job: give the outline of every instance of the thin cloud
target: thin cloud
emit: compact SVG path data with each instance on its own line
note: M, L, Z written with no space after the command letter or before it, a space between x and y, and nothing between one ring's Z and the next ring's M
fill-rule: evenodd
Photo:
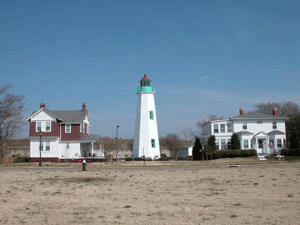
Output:
M203 76L202 79L202 80L206 80L210 79L210 76L206 75L207 76Z

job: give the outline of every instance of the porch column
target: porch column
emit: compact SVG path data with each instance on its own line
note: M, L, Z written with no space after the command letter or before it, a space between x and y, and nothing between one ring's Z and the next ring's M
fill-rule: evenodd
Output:
M255 141L255 150L258 151L258 146L257 148L258 144L258 140L256 136Z
M93 145L94 143L92 141L92 158L93 156L93 152L94 148Z

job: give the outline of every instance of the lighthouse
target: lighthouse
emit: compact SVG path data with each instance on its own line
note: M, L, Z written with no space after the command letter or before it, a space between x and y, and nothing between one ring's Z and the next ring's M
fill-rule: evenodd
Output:
M154 96L155 94L155 89L150 86L151 81L145 73L144 77L140 80L140 87L136 88L137 102L136 118L135 133L133 151L133 158L140 158L144 157L147 158L156 159L160 158L160 151L158 131L155 102Z

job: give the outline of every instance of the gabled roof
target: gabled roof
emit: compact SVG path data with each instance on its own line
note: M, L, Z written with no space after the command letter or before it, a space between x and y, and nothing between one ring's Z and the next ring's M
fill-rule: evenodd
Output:
M241 131L236 133L239 135L253 135L253 133L248 131Z
M269 131L268 135L285 135L285 133L281 131L277 130L275 130L270 132Z
M254 135L254 137L259 136L270 136L268 134L262 131L258 132L258 133Z
M56 111L50 110L46 108L42 108L37 111L33 112L31 116L28 119L28 121L34 117L42 111L43 111L49 115L50 116L58 120L59 121L66 123L79 123L83 121L87 116L89 120L89 114L87 110L84 111L80 110L62 110Z
M266 114L259 112L248 112L250 113L246 113L242 115L236 116L238 117L233 117L232 120L253 120L251 119L256 120L266 119L279 120L286 120L289 118L282 116L275 116Z
M88 111L74 110L65 110L61 111L49 111L52 113L58 117L56 118L62 118L60 119L64 122L74 123L75 122L82 122L88 114Z

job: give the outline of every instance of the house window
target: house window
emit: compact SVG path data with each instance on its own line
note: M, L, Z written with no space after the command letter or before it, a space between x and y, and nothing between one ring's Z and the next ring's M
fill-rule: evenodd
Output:
M39 143L40 151L43 151L43 142L41 142Z
M281 139L277 139L277 147L281 148L282 146L282 140Z
M150 120L154 120L153 111L148 112L150 113Z
M81 124L83 125L82 132L85 133L85 123Z
M71 124L66 124L65 127L65 133L71 133Z
M227 149L231 149L231 140L229 138L227 141Z
M243 130L247 130L247 123L245 121L243 124Z
M221 139L221 149L224 150L226 149L226 143L225 139Z
M228 123L227 126L227 132L232 132L232 123Z
M219 131L218 124L214 124L214 133L219 133Z
M45 141L45 151L50 151L50 141Z
M220 127L221 133L225 133L225 124L221 124Z
M258 120L257 123L258 124L262 124L264 122L262 120Z
M273 123L273 129L277 129L277 124L275 120Z
M243 147L244 149L248 149L249 147L249 141L247 140L243 140Z
M219 149L219 140L217 139L215 141L216 143L216 147L218 151Z
M70 144L68 143L66 143L66 149L70 149Z
M155 139L151 139L151 144L152 148L155 148Z
M80 133L82 133L82 122L80 125Z
M41 130L41 122L36 122L36 132L40 132Z
M51 122L46 122L46 132L51 132Z

